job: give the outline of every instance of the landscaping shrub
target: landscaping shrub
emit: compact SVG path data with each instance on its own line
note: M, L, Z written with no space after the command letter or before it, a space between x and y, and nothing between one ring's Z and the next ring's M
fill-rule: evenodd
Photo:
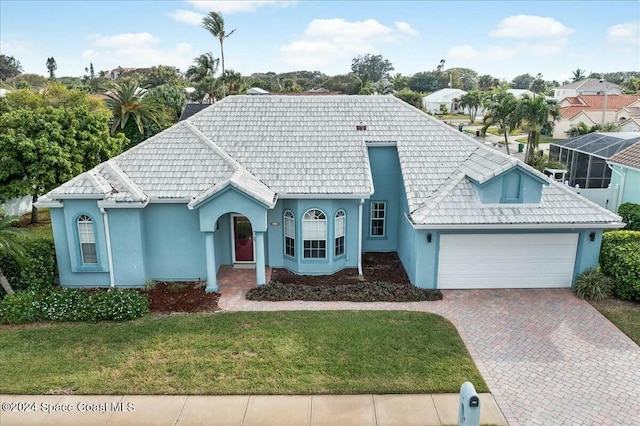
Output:
M636 231L640 231L640 204L630 203L622 203L618 209L618 213L626 224L625 230Z
M422 289L409 284L400 284L376 281L355 284L333 285L314 285L288 284L277 282L273 282L266 285L250 289L246 296L247 300L272 301L289 301L293 300L314 301L339 301L370 302L383 301L394 302L427 301L442 300L442 293L438 290Z
M14 291L25 290L34 290L39 291L52 288L57 273L54 244L51 239L42 239L25 236L21 243L24 248L24 256L20 264L17 259L9 255L0 256L0 263L5 274Z
M0 323L26 323L40 320L61 321L124 321L139 318L149 312L149 302L146 297L132 290L113 289L108 291L75 289L66 288L58 291L49 291L39 294L33 290L19 291L0 300Z
M593 269L589 269L581 274L576 280L574 284L573 289L577 296L583 299L600 301L611 297L613 292L613 281L601 272Z
M611 231L603 234L600 256L600 266L603 273L611 278L614 282L614 294L621 299L640 301L640 231Z

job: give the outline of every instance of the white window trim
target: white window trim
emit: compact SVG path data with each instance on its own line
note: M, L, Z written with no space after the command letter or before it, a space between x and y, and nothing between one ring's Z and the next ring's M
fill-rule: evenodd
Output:
M370 211L370 222L369 233L370 237L376 238L385 237L386 235L386 221L387 211L386 207L387 203L384 201L372 201ZM382 234L378 235L375 235L372 233L374 220L382 220ZM374 206L381 203L383 207L382 211L385 215L381 218L374 217Z
M302 225L302 237L303 243L302 248L303 259L309 259L313 260L318 259L327 259L327 222L326 215L321 209L313 208L306 211L303 216ZM324 257L309 257L305 256L305 241L324 241ZM320 226L315 226L320 223L323 225L322 234L323 232L323 238L306 238L304 233L311 232L316 232L320 230ZM317 213L314 213L313 217L307 217L312 212L317 212L322 215L322 219L316 217ZM314 229L307 230L307 225L313 225ZM312 248L308 250L321 250Z
M294 213L290 210L285 210L283 217L284 250L284 255L291 257L295 257L295 217ZM287 238L290 238L293 242L293 254L287 254ZM292 233L287 233L289 229Z
M346 213L343 209L339 209L336 213L334 217L334 256L336 257L345 255L346 249ZM336 252L337 247L339 238L343 238L342 245L342 253L338 254Z
M84 214L77 217L76 223L78 231L78 236L80 252L80 260L82 265L98 265L98 257L96 240L95 235L95 223L90 216ZM95 253L95 262L87 262L85 258L84 244L93 244ZM89 226L89 230L85 229Z

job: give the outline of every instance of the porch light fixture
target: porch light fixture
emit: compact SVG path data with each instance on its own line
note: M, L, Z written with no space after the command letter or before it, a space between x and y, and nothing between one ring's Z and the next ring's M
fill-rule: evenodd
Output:
M589 235L590 241L593 241L591 242L595 241L596 232L595 234L595 232L591 232Z
M430 243L432 242L432 235L433 234L429 233L427 235L427 242Z
M271 222L270 225L273 226L278 226L281 224L278 222Z

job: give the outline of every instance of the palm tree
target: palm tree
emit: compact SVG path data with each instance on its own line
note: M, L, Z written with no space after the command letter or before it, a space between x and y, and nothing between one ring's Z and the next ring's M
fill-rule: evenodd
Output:
M225 90L224 87L224 77L225 67L223 46L224 40L234 33L237 29L234 29L228 33L225 32L224 24L224 20L221 14L213 11L203 18L203 27L219 40L220 44L221 56L221 60L223 80L223 95Z
M5 216L1 210L0 212L0 255L10 255L17 259L21 259L24 254L24 249L20 242L19 237L24 232L20 229L12 226L20 220L20 216ZM0 265L0 284L7 294L14 294L13 290L2 270L2 265Z
M508 138L509 132L513 130L515 126L514 120L515 114L518 104L517 98L511 93L506 90L508 86L504 86L491 92L485 99L483 104L485 109L485 114L483 120L483 134L487 130L489 126L494 125L504 133L505 143L507 155L510 155L509 149Z
M468 108L468 112L471 124L474 124L478 109L482 106L483 100L483 95L481 91L473 90L460 97L460 105L464 108Z
M573 72L573 78L572 80L573 82L578 81L585 79L585 75L586 71L579 68L574 71Z
M527 148L525 156L525 162L530 165L534 162L534 151L538 146L539 135L544 127L550 128L555 120L560 116L560 113L557 101L541 96L530 97L525 94L522 99L518 102L514 118L514 125L518 125L528 132L527 143Z
M574 137L584 135L590 133L590 130L587 124L581 121L576 125L574 126L572 125L569 130L564 133L566 133L568 137Z
M236 94L244 92L248 87L244 79L240 73L232 70L227 70L223 75L223 79L226 83L227 88L229 94Z
M219 58L214 58L212 52L207 52L200 55L194 59L194 64L187 69L185 75L188 79L197 82L201 81L204 77L213 77L216 73L218 69L218 65L220 61Z
M113 112L114 119L111 125L111 135L115 134L119 128L123 129L130 118L134 119L141 134L144 134L143 118L148 118L157 123L154 111L156 107L152 102L145 98L147 91L138 87L134 81L126 81L120 84L116 84L114 89L107 94L106 105Z

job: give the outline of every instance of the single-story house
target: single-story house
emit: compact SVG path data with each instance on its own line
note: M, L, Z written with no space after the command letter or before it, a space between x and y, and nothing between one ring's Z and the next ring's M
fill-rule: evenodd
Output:
M464 109L460 103L460 98L468 92L458 89L445 88L432 93L423 97L423 106L425 111L431 114L442 114L445 110L452 114L459 113L464 113Z
M566 132L573 126L583 122L590 127L597 124L610 123L621 123L631 117L636 107L640 107L640 95L580 95L582 96L564 98L560 103L560 119L554 124L553 137L557 139L567 138Z
M617 211L619 205L626 202L640 204L640 140L637 143L619 152L610 158L607 162L613 171L611 178L611 185L619 188L618 195L612 210Z
M141 287L149 280L204 280L209 291L217 290L217 272L222 264L256 268L256 285L265 284L265 266L285 268L297 274L326 275L349 267L362 271L362 252L397 252L412 283L422 288L450 288L568 287L578 274L597 265L602 231L623 226L620 217L590 202L518 160L487 147L393 96L241 96L230 96L56 188L41 198L37 205L50 208L61 284L68 287L93 286Z

